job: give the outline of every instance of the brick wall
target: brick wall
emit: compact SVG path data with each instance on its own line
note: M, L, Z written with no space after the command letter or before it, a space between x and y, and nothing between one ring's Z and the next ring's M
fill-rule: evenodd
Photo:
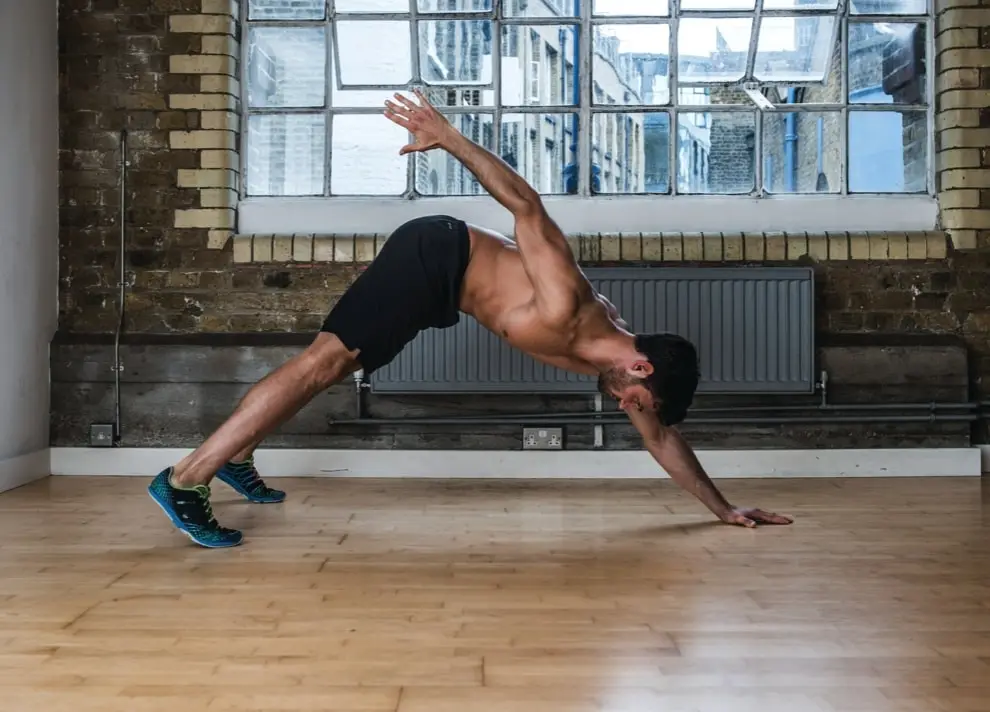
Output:
M127 192L128 273L133 285L128 295L126 329L131 334L313 331L339 294L377 250L374 238L265 236L250 240L233 239L233 188L238 185L237 3L230 0L64 0L60 1L61 129L60 331L81 338L114 331L119 197L117 183L118 131L129 130L130 181ZM953 241L948 252L943 235L786 235L648 236L632 242L595 234L573 242L583 261L783 263L798 260L818 265L820 339L841 337L952 338L968 345L973 393L990 393L990 259L990 80L990 10L959 2L940 5L937 64L939 184L943 223ZM801 159L800 181L808 180L807 160ZM905 127L906 140L914 140L913 128Z

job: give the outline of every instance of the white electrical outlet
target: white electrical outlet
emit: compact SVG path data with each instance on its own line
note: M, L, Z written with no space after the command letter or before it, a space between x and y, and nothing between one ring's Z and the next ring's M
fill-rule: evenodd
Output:
M548 450L558 450L563 449L563 433L562 428L548 428L544 427L536 428L523 428L523 449Z

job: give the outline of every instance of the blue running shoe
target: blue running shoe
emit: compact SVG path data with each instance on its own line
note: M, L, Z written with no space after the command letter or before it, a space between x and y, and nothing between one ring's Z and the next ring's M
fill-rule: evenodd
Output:
M221 527L214 517L210 500L210 488L205 485L199 485L191 489L183 489L172 486L169 479L174 468L169 468L158 474L149 487L149 494L167 515L175 526L197 544L207 548L223 548L237 546L242 542L243 534L239 531Z
M238 463L228 462L217 473L216 477L229 486L242 496L252 502L257 503L276 503L284 501L286 497L286 492L268 487L260 476L256 468L253 457L245 461Z

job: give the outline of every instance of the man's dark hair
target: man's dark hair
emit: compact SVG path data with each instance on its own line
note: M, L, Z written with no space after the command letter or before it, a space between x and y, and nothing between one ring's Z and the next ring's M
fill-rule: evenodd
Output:
M675 334L662 333L658 334L636 334L635 339L635 348L648 359L653 368L653 373L643 380L658 404L657 414L665 425L675 425L683 421L691 404L699 381L700 371L696 348L688 341Z

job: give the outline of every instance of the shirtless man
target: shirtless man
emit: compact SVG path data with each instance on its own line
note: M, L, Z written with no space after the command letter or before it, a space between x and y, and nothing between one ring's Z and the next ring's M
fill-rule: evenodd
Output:
M221 527L211 512L209 483L215 475L253 502L272 502L284 500L284 493L267 487L253 466L253 452L262 439L319 393L361 369L368 375L390 362L422 329L452 327L464 312L512 345L539 360L573 372L598 376L599 390L616 399L643 437L646 449L671 478L695 496L723 522L752 528L758 523L789 524L791 517L732 505L718 491L674 426L684 419L699 378L696 350L688 341L670 334L633 335L609 301L595 292L577 264L563 234L547 213L537 192L498 157L460 134L418 91L419 104L399 94L386 103L385 116L414 135L414 142L400 149L400 155L441 148L460 160L515 220L515 241L448 216L422 217L402 225L388 238L382 251L336 304L311 346L251 388L230 418L196 451L156 476L148 491L176 526L203 547L235 546L243 540L241 532Z

